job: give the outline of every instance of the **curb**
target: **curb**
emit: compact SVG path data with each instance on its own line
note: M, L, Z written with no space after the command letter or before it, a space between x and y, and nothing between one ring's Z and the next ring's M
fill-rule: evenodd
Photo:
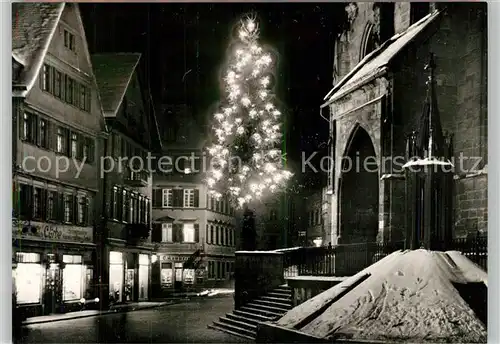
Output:
M71 317L50 319L51 320L38 320L40 321L35 320L27 322L23 322L21 326L27 326L31 325L47 323L78 319L106 315L110 314L123 313L142 310L157 308L177 303L183 300L174 300L169 302L164 302L160 304L156 305L144 306L140 307L129 307L131 308L124 307L120 309L102 311L97 313L92 314L76 315Z

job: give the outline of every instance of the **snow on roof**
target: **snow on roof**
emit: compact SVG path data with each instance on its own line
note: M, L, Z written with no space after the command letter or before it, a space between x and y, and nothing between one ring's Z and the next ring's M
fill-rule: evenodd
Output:
M92 63L101 99L103 109L105 117L114 117L122 101L132 77L141 57L141 53L105 53L101 54L95 54L91 56Z
M447 160L437 159L433 157L430 158L418 159L411 160L404 164L402 168L407 168L413 166L427 166L431 165L450 166L454 166L451 161Z
M472 308L462 297L453 284L483 283L487 289L487 273L480 268L459 252L438 252L421 249L412 251L397 251L333 287L289 311L276 324L329 340L347 338L354 340L361 340L409 342L434 342L438 341L457 342L486 342L487 334L486 326L478 317ZM354 288L338 299L339 294L350 287ZM369 276L364 281L362 276ZM309 322L304 320L312 318Z
M65 3L28 3L14 2L12 5L12 57L24 67L17 79L12 81L17 85L24 86L29 90L34 83L43 62L43 60L64 8Z
M441 11L434 11L423 18L411 26L405 31L394 36L360 61L357 66L336 84L330 92L325 96L324 100L330 99L327 102L332 102L340 98L346 94L359 87L373 78L384 72L387 65L399 52L432 22L440 15Z

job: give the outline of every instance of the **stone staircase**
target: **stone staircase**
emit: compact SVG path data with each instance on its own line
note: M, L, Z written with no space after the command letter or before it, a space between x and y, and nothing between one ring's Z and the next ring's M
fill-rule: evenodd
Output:
M259 322L273 321L278 319L284 315L287 311L293 308L292 303L292 292L289 286L283 285L264 295L246 304L239 309L227 314L208 326L209 328L253 340L256 338L257 326Z

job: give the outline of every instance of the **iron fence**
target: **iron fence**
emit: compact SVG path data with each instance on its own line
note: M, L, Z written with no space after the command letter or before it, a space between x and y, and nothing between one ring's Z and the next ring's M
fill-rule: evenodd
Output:
M312 276L351 276L362 270L393 252L399 250L405 250L405 241L379 243L374 242L350 244L343 244L330 247L299 247L281 251L284 255L284 273L285 277L301 276L307 275ZM474 238L456 238L445 244L436 244L434 249L438 250L447 251L453 250L460 252L487 271L487 238L477 236Z

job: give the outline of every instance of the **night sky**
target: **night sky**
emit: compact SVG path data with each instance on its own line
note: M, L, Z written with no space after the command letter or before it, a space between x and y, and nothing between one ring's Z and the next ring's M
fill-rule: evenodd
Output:
M332 87L332 75L334 43L344 10L341 3L310 4L304 3L269 3L247 4L242 3L196 4L80 4L88 42L91 52L139 52L143 54L141 69L149 78L152 96L157 108L162 104L187 104L193 107L194 112L198 119L208 119L214 107L220 99L220 72L225 60L232 29L242 15L253 13L257 15L261 29L261 43L270 45L278 55L278 64L276 92L286 117L288 158L300 164L301 151L311 152L319 149L318 145L328 140L328 125L319 115L319 107L323 98ZM319 181L315 175L314 184Z

